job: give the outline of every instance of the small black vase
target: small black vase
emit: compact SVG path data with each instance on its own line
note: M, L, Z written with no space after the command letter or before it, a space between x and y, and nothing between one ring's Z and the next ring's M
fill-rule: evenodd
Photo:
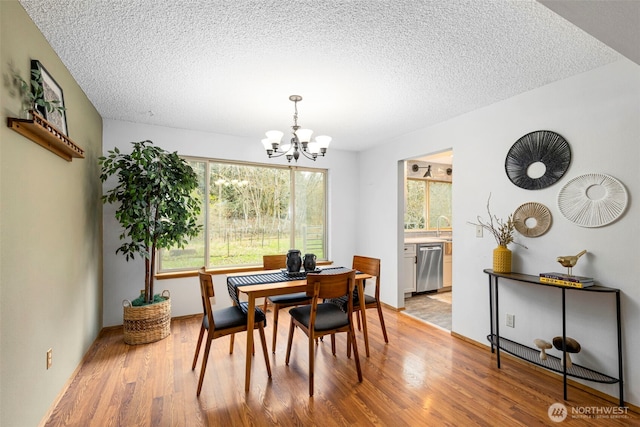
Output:
M307 272L311 272L315 271L316 267L316 255L314 254L305 254L303 261L304 269Z
M291 273L300 272L302 264L301 252L296 249L290 249L287 254L287 271Z

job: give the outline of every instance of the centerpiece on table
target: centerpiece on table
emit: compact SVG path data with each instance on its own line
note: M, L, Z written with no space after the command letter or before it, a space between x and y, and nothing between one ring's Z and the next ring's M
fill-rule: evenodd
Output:
M198 187L198 177L189 164L175 152L168 152L147 140L133 143L132 154L126 154L115 148L99 159L101 170L100 178L103 183L112 176L117 176L117 184L103 195L103 202L118 204L115 216L124 230L119 238L126 241L115 251L124 255L126 261L133 260L137 254L143 258L145 272L144 293L131 302L124 300L124 341L129 344L141 344L161 340L170 334L171 307L169 295L154 295L154 279L158 249L183 248L188 238L198 236L202 227L199 223L200 201L192 196ZM138 290L139 284L132 284Z
M487 202L487 210L489 217L488 221L484 221L480 216L477 217L478 223L471 224L478 225L487 230L493 235L498 245L493 251L493 271L499 273L511 273L512 251L507 247L511 242L527 249L527 247L519 243L514 241L515 224L513 220L513 214L510 214L505 221L492 214L490 210L490 195Z

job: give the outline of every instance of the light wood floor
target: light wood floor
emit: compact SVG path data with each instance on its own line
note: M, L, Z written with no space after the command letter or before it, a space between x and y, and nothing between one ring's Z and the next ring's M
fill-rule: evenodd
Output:
M191 367L200 321L197 317L173 319L171 337L156 343L138 346L124 345L120 330L105 330L89 351L81 368L52 412L47 426L291 426L471 426L594 425L628 426L640 424L640 415L629 411L626 419L580 420L571 415L571 407L612 407L616 405L574 387L569 388L569 401L562 401L562 382L525 365L503 358L502 369L496 369L495 358L490 351L456 338L444 331L397 312L386 310L385 315L390 342L385 346L375 311L368 310L372 357L365 358L362 337L358 335L364 381L358 384L353 358L347 360L344 333L337 337L338 355L332 357L329 339L317 345L315 397L308 397L308 363L306 337L299 331L295 334L290 366L284 364L289 317L286 310L281 310L277 354L270 354L273 373L272 379L267 378L258 340L249 394L244 393L245 334L237 335L234 355L228 355L229 341L227 337L215 340L200 399L195 397L200 363L194 372ZM558 402L565 403L570 416L560 424L553 423L548 416L549 405ZM270 344L272 328L269 322L266 339Z

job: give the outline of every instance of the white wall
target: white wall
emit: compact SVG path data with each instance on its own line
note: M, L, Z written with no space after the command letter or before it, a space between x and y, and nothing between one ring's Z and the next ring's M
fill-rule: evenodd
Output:
M640 252L639 207L634 202L640 194L640 151L638 141L640 133L640 66L629 61L622 61L534 90L428 128L396 138L381 146L360 154L360 195L369 208L358 224L357 250L366 250L382 257L382 299L389 304L402 307L401 293L397 289L398 266L401 253L401 228L402 174L397 165L401 160L453 147L454 157L453 203L453 331L485 344L489 329L488 306L488 279L482 269L491 268L492 249L497 245L488 233L481 239L475 237L474 227L467 223L480 215L486 218L486 198L492 193L491 207L494 214L504 218L522 203L534 201L545 205L552 211L553 221L550 230L539 238L519 238L529 249L514 246L514 271L531 274L562 269L554 258L587 249L589 253L582 258L573 272L598 278L600 284L622 289L625 401L640 405L640 338L637 326L640 322L640 264L636 258ZM568 322L567 333L582 344L582 352L574 357L574 361L617 377L614 297L567 291ZM572 162L565 176L555 185L542 190L530 191L514 186L503 171L506 152L519 137L529 132L542 129L555 131L565 137L572 149ZM623 217L613 224L599 228L581 228L565 219L556 206L557 193L572 177L591 172L608 173L623 182L629 194L629 205ZM528 345L537 337L549 339L561 334L560 294L558 290L503 282L501 289L501 334ZM618 386L584 382L590 386L617 397ZM516 328L504 328L505 313L516 315Z
M270 164L287 164L284 158L269 160L258 137L251 139L223 135L110 120L104 120L104 153L116 147L125 152L129 151L130 142L148 139L166 150L175 151L182 155L237 160ZM326 157L313 162L306 159L299 159L299 166L323 168L329 169L329 257L337 265L350 265L356 246L355 239L359 208L359 201L357 189L357 157L355 153L337 149L335 140ZM144 278L142 260L126 262L123 256L114 254L119 245L120 226L114 218L115 206L104 205L104 326L122 325L122 302L136 297L140 289L144 289ZM200 313L202 309L197 277L156 281L156 293L168 288L171 294L172 317ZM215 276L216 306L229 306L230 302L226 289L226 276Z

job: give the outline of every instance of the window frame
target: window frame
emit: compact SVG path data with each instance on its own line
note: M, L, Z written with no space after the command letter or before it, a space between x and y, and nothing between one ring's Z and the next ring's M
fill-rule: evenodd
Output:
M329 234L330 229L328 216L329 188L329 169L292 165L286 165L244 161L194 156L179 156L188 162L199 162L204 163L204 194L206 199L202 204L202 213L204 220L203 228L204 244L204 265L207 270L221 270L236 271L251 270L263 264L257 263L216 266L210 265L211 251L209 237L210 225L209 216L211 207L208 198L211 188L210 176L212 164L223 164L240 166L259 167L289 171L289 207L291 211L291 221L289 233L289 247L295 247L296 233L296 172L306 171L314 173L321 173L323 177L324 196L322 217L324 230L322 238L323 252L324 257L318 259L318 263L328 262L329 256ZM184 273L195 271L198 267L170 268L162 268L162 252L170 249L160 249L158 253L156 276L179 276Z
M423 207L424 222L425 226L424 228L406 228L406 223L402 225L405 233L414 233L436 231L438 227L432 228L430 226L430 201L431 193L429 188L431 184L448 184L452 187L452 182L447 180L429 179L424 179L412 177L406 177L407 182L411 181L422 182L424 186L424 197L425 203ZM440 227L440 230L450 231L453 229L450 223L447 227ZM405 191L408 191L408 185L405 183ZM408 193L406 193L404 197L408 197ZM449 215L449 219L451 220L451 215Z

